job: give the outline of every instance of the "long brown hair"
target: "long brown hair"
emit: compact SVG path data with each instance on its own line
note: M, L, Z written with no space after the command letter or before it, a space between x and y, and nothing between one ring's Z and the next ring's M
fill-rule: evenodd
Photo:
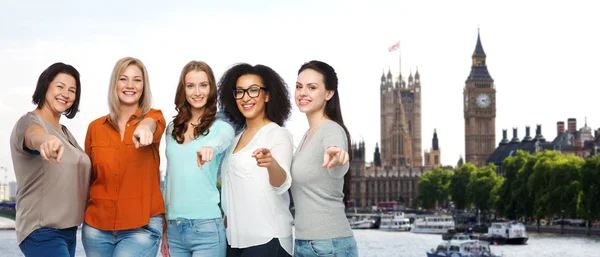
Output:
M202 71L206 73L208 80L210 90L204 112L203 113L199 125L194 128L194 139L201 135L208 135L210 127L216 118L217 104L217 90L215 78L211 67L207 64L201 61L190 61L182 70L179 81L174 102L176 107L175 108L178 113L174 118L172 136L181 145L185 140L185 132L187 131L187 127L192 115L191 106L186 99L185 84L185 76L192 71Z

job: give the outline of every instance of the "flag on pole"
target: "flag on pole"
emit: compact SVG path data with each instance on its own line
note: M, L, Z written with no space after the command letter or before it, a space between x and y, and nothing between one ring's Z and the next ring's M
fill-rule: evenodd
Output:
M399 49L400 41L397 41L397 42L393 44L393 45L388 48L388 52L392 52Z

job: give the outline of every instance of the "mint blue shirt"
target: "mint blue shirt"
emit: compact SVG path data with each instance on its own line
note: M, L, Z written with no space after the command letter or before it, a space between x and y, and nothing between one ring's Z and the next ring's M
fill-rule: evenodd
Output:
M208 135L199 137L184 144L180 144L172 137L173 123L169 124L166 130L166 146L167 168L165 179L165 184L164 193L167 217L168 220L173 220L178 218L193 219L212 219L221 217L221 212L218 205L220 201L220 195L216 186L218 169L223 152L228 148L234 137L234 131L231 125L217 118L213 123L209 130ZM196 151L206 146L212 147L214 154L212 161L205 163L201 170L197 164L197 155Z

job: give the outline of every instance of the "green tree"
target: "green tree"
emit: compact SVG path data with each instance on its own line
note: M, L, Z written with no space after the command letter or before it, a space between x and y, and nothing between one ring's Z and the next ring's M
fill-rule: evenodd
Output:
M578 198L577 209L578 216L588 220L588 236L590 233L590 224L592 220L600 219L600 154L596 154L596 155L585 160L585 162L581 168L581 179Z
M419 197L423 208L428 209L434 207L438 204L445 204L449 197L449 193L450 183L452 176L452 172L439 168L437 168L432 171L425 172L423 176L419 182Z
M478 169L478 170L471 174L470 180L467 188L469 193L467 194L469 201L473 203L478 210L484 212L490 209L495 198L493 194L495 188L496 188L503 182L503 178L496 176L496 166L493 164L489 164Z
M512 194L512 198L515 202L516 211L516 217L520 216L531 217L534 215L534 204L533 200L534 198L529 187L528 181L530 176L533 172L533 168L537 161L537 155L531 155L527 152L523 151L518 151L516 156L519 158L526 158L525 162L521 168L517 171L516 177L511 186Z
M467 162L460 167L455 169L451 181L450 188L452 201L454 202L455 208L459 210L463 210L469 205L469 201L467 195L467 189L472 172L473 174L476 170L476 167L472 164Z
M497 213L512 220L517 219L517 200L513 193L515 188L519 186L517 183L517 176L519 172L526 164L530 156L529 152L518 150L514 156L507 157L502 163L505 174L505 181L498 187L495 197L494 206Z
M552 204L549 202L558 200L550 197L551 188L550 187L551 174L557 159L564 157L561 153L556 151L544 151L542 152L537 152L536 155L537 160L533 167L533 171L528 178L528 189L530 192L530 196L533 202L533 212L538 218L552 214L549 207Z
M559 215L567 217L576 217L577 201L579 193L581 176L580 171L585 161L580 157L573 155L562 156L559 158L555 159L549 174L549 182L548 195L549 199L548 204L548 210L550 214Z

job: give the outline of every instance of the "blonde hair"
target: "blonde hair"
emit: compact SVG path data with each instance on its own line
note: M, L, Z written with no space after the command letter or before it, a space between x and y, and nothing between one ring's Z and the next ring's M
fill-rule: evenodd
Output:
M120 76L127 67L131 65L136 65L142 71L143 81L143 91L138 103L138 106L141 111L141 115L135 120L140 122L152 107L152 96L149 83L148 73L144 64L138 59L131 57L125 57L119 60L118 60L114 67L111 76L108 98L109 110L112 123L117 125L118 115L121 104L118 95L118 91L117 82Z

